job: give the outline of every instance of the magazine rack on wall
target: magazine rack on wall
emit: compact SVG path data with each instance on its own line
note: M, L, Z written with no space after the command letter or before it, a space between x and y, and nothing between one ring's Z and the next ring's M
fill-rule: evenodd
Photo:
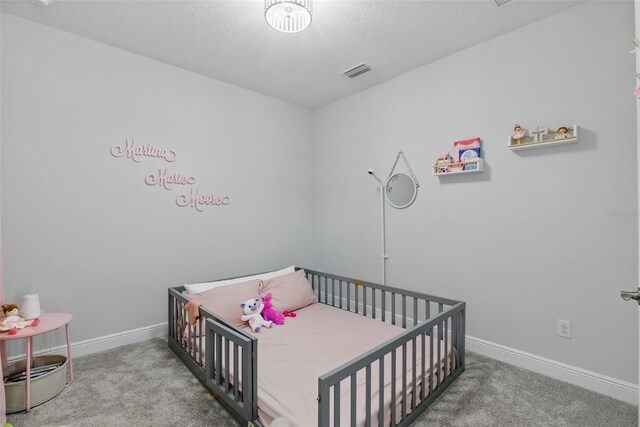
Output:
M432 164L432 176L444 176L462 174L467 174L483 172L484 168L484 159L478 158L470 161L458 162L443 164Z
M484 171L484 161L482 157L481 145L482 139L478 137L454 142L454 152L455 160L446 150L441 150L441 155L432 166L432 176L442 176L463 174L478 173Z

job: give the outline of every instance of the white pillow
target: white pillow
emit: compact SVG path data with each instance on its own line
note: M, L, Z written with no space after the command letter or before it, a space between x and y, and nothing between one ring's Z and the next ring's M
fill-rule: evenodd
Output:
M257 279L266 280L276 277L295 272L295 266L291 266L284 269L276 271L265 273L249 276L240 277L231 279L202 283L192 284L185 284L184 286L188 294L202 292L219 287L231 285Z

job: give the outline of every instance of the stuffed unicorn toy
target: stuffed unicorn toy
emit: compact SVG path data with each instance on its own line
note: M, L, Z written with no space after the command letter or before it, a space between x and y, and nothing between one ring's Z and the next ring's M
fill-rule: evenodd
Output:
M261 314L265 306L261 303L259 298L250 299L240 304L244 311L244 314L241 318L242 321L248 321L249 324L253 332L255 333L259 332L261 327L264 326L268 328L272 328L273 322L264 320Z
M264 309L262 313L265 320L270 321L277 325L284 325L285 316L274 308L271 303L272 295L271 293L268 293L263 296Z

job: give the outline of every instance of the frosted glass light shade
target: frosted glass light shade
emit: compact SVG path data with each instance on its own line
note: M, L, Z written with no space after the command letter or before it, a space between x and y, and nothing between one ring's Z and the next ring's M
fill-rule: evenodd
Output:
M23 296L23 301L20 314L22 318L29 320L30 319L35 319L39 317L41 313L40 303L38 294L28 294Z
M308 28L312 20L311 0L265 0L265 18L268 24L273 28L281 32L288 33L295 33L300 32Z

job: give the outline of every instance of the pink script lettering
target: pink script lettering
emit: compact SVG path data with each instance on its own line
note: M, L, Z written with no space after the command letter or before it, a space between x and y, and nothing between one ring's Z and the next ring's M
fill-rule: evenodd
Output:
M150 174L145 177L145 183L152 186L155 185L161 186L167 190L171 190L170 185L193 185L195 182L195 177L191 176L185 176L178 174L169 174L166 168L164 170L160 169L157 175Z
M216 196L212 194L204 195L199 195L199 188L192 188L189 196L185 195L181 195L176 198L176 204L181 207L191 207L195 209L199 212L203 212L202 205L212 205L214 206L227 205L231 202L228 196Z
M168 162L172 162L176 160L176 153L172 150L156 147L150 144L140 146L136 146L135 138L130 140L126 140L124 145L120 146L115 146L111 148L111 154L115 157L124 157L131 158L134 162L139 163L140 161L139 157L153 157L162 158Z

